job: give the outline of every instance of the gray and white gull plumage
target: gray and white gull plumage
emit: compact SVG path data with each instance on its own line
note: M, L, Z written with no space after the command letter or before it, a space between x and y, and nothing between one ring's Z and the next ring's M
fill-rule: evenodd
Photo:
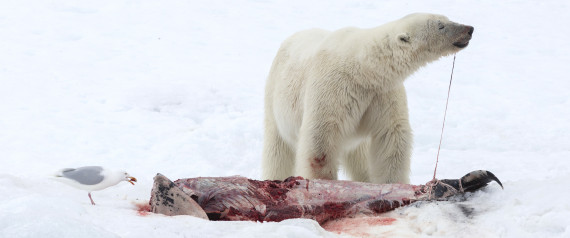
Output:
M59 171L55 176L57 180L76 188L87 191L92 204L92 205L96 205L91 196L91 192L101 190L117 184L122 181L126 181L134 185L137 180L124 171L116 171L104 168L100 166L84 166L86 167L72 168L66 168Z

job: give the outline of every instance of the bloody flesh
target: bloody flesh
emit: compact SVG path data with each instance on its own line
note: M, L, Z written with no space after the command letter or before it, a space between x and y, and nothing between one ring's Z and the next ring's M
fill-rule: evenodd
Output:
M354 217L357 215L374 216L420 200L444 199L450 196L467 191L473 191L482 187L493 180L500 183L492 173L480 170L468 174L460 179L452 180L441 180L430 189L425 185L393 184L376 184L347 181L325 180L311 180L300 177L291 177L284 180L262 181L254 180L239 176L227 177L205 177L182 179L172 182L162 175L158 174L155 178L155 182L151 196L151 211L168 215L191 215L212 220L239 221L280 221L293 218L306 218L315 220L321 224L340 218Z
M202 178L179 179L174 182L175 186L191 197L205 212L210 220L239 220L262 221L280 221L293 218L304 218L313 219L322 224L328 220L352 216L357 214L372 215L389 211L415 200L425 193L422 186L399 184L380 185L374 184L343 181L319 180L307 180L300 177L291 177L283 181L258 181L236 176L234 177Z

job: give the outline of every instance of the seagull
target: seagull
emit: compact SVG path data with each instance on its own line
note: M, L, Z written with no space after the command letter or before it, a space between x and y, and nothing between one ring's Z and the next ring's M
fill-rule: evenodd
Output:
M122 181L126 181L134 185L134 182L137 182L137 179L131 176L125 171L114 171L98 166L85 166L87 167L71 168L66 168L59 171L55 176L57 180L76 188L87 191L92 205L96 205L91 196L91 192L101 190L117 184Z

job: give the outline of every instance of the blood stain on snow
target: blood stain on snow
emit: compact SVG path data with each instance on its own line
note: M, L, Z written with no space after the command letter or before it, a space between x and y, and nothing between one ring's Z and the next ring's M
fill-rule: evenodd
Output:
M364 237L372 235L366 232L369 228L376 226L383 226L392 225L396 220L395 218L383 217L358 217L354 218L347 218L330 221L321 226L327 231L339 234L343 233L355 236Z
M134 205L136 206L138 215L141 216L145 216L149 215L150 210L151 208L149 203L147 202L143 203L135 203Z

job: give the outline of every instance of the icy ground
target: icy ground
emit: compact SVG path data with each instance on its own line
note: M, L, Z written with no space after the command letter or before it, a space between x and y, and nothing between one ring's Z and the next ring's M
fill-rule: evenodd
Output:
M484 169L494 172L504 183L504 191L494 184L462 201L418 204L389 213L384 217L396 219L392 224L361 228L360 234L394 237L570 237L570 79L567 72L570 65L570 10L568 1L502 1L486 0L469 3L462 1L375 1L371 0L293 1L238 0L232 1L137 1L119 0L73 1L5 0L0 5L0 237L335 237L340 235L323 230L315 221L299 219L275 223L233 222L209 222L186 216L172 217L139 214L135 204L148 201L153 177L158 171L173 179L187 177L241 175L259 179L262 138L263 93L265 81L272 59L282 41L296 31L315 27L333 30L346 26L373 27L414 12L442 13L457 22L473 25L475 30L470 46L458 54L438 172L438 178L458 178L471 170ZM448 56L422 69L406 81L411 119L415 137L412 167L412 184L423 184L432 177L452 60ZM134 186L126 183L92 194L98 206L91 206L86 193L47 178L59 168L96 165L126 170L140 181Z

